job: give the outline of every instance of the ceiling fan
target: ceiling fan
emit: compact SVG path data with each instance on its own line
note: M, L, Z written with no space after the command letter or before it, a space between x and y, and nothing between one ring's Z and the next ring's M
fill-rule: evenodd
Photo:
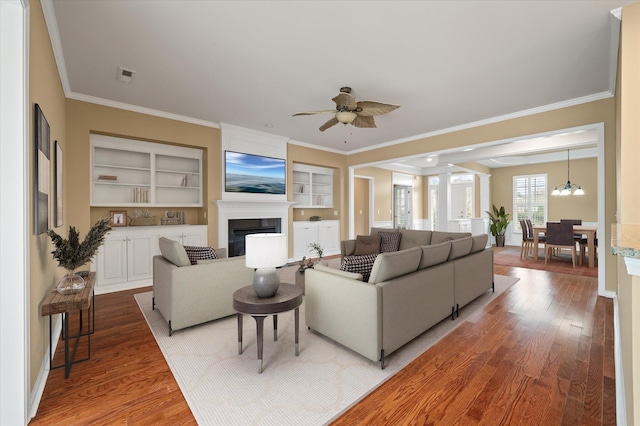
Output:
M336 104L335 110L328 110L305 112L296 113L292 116L310 115L326 113L333 113L336 115L321 126L318 130L323 131L339 123L347 124L351 124L356 127L365 128L376 128L374 116L388 113L400 107L399 106L372 101L356 101L355 97L351 94L351 87L342 87L339 94L332 99Z

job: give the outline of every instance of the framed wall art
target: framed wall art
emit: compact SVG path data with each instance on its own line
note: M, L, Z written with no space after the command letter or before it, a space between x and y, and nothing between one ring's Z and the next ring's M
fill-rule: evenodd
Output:
M63 153L59 143L55 140L54 163L54 227L59 227L63 225Z
M127 212L123 210L124 211L110 211L110 217L111 221L109 225L112 227L118 227L127 226Z
M34 182L34 231L36 235L49 231L49 205L50 183L50 127L39 105L35 103L35 114L34 118L35 128L35 151L34 159L35 165L34 169L35 173Z

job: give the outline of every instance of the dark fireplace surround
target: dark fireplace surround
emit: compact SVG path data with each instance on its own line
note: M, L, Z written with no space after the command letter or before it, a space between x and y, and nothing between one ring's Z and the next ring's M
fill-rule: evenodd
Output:
M245 236L250 234L259 233L281 233L281 218L263 218L261 219L229 219L228 224L228 257L241 256L245 254Z

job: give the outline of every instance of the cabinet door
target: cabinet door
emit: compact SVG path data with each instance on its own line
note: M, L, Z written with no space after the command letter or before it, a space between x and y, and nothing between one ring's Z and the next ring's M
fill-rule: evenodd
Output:
M322 247L325 255L334 254L340 251L339 223L335 221L329 222L320 222L318 235L319 243Z
M129 281L151 278L153 276L152 263L152 250L154 237L146 235L142 235L138 236L128 236L127 249L128 254L127 258L128 266L127 276Z
M302 222L301 224L294 223L294 258L301 258L304 256L309 257L313 257L315 253L308 247L308 244L314 242L318 242L318 227L314 224Z
M200 232L197 231L193 232L185 232L183 236L183 245L193 246L197 246L202 247L207 246L207 237Z
M97 255L97 279L96 286L127 282L127 242L126 237L119 237L115 238L105 238L103 245L100 248Z

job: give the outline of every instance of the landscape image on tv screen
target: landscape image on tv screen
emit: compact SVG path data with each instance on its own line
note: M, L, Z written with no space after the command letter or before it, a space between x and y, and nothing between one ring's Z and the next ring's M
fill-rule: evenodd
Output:
M225 192L232 192L260 193L269 194L285 194L286 190L285 181L286 177L285 170L285 160L281 159L229 151L225 151Z

